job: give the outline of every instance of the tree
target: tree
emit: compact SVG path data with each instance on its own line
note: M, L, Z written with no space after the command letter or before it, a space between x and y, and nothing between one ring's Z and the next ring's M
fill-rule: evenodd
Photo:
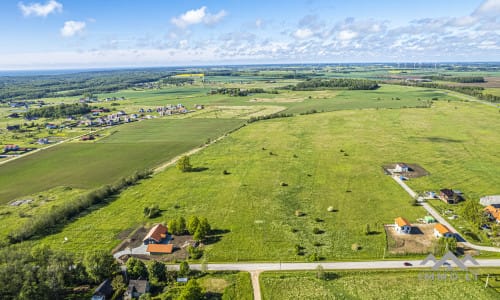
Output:
M148 271L145 264L140 260L136 258L132 257L126 262L127 273L130 278L135 279L141 278L142 279L147 279L148 273Z
M110 277L118 271L118 266L113 256L108 252L104 250L97 250L86 253L83 260L83 264L88 275L91 280L95 282L100 282L106 278Z
M182 276L187 276L189 274L190 270L189 264L185 261L182 261L179 266L179 274Z
M178 220L172 219L168 222L167 227L168 225L168 230L172 233L176 235L178 235L179 231L179 229L177 221Z
M177 300L197 300L204 299L204 296L201 288L197 282L196 280L190 280L184 288L181 293Z
M457 247L457 243L456 239L452 237L448 238L442 237L435 242L434 247L434 255L438 256L442 256L443 255L448 251L455 252Z
M187 249L189 254L189 258L194 259L198 259L202 257L203 252L200 248L191 246L188 246Z
M179 234L184 234L186 230L186 222L184 217L180 216L177 220L177 223Z
M158 283L166 280L166 268L164 264L155 260L154 260L149 263L147 267L148 267L149 279L154 282Z
M483 208L480 204L479 202L472 200L467 200L469 201L465 201L465 203L463 207L462 208L462 214L464 218L472 223L476 226L478 227L485 223L486 221L486 216L483 212Z
M198 217L196 216L190 216L187 223L187 229L189 233L189 234L194 235L195 232L198 227L199 223L200 223Z
M114 293L113 298L115 299L123 293L126 289L126 285L125 283L122 275L118 275L114 277L111 283L112 289L113 287Z
M324 268L320 265L319 264L316 268L316 277L319 279L325 279L325 275Z
M177 162L177 169L183 172L188 172L192 170L192 165L190 164L190 160L189 156L182 156Z

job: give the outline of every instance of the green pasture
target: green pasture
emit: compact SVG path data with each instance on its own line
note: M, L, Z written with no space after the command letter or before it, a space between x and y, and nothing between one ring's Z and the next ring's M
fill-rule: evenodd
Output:
M283 300L288 299L397 299L444 299L448 300L459 299L498 299L500 293L490 287L485 288L482 274L477 280L470 275L475 280L467 280L464 272L457 272L457 280L434 280L426 279L422 276L430 271L419 270L421 271L325 271L325 280L316 278L316 272L265 272L260 275L261 290L263 299ZM490 278L490 282L496 283L497 276Z
M95 142L72 142L41 151L5 164L0 167L0 203L6 203L16 198L42 191L58 186L68 186L82 188L90 188L113 182L122 177L130 175L135 171L151 168L180 154L203 144L210 138L215 138L236 127L242 122L238 120L218 119L174 120L157 119L138 122L111 128L110 136Z

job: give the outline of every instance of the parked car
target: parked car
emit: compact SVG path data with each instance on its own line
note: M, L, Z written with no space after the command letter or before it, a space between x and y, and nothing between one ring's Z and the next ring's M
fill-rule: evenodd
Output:
M412 263L408 262L404 262L404 266L412 266Z

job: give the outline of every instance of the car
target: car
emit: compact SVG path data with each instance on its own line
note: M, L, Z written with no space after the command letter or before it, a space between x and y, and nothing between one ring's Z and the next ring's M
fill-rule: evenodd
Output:
M404 262L404 266L412 266L412 263L408 262Z

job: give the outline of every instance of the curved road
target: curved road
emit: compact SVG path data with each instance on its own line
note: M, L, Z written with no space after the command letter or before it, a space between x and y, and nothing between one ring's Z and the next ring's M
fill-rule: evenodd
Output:
M466 241L452 225L446 220L433 208L429 204L424 202L425 203L421 203L421 206L440 223L446 226L452 232L461 237L462 240L461 243L472 249L485 251L496 252L500 252L500 248L494 247L476 245ZM397 176L392 176L393 179L413 198L417 197L417 193L415 192L409 187Z

